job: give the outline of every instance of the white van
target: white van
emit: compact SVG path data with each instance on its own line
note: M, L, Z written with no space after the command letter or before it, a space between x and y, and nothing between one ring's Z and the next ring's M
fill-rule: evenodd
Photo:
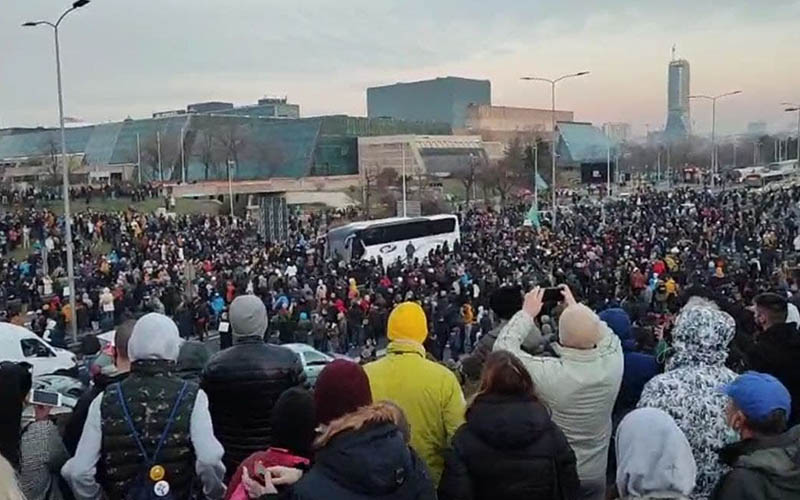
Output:
M25 328L9 323L0 322L0 361L28 362L33 368L32 373L33 377L51 374L73 372L77 374L77 363L76 356L68 350L53 347L33 333Z

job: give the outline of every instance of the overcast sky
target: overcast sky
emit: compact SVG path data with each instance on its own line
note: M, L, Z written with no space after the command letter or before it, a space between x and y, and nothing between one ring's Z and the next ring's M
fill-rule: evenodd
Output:
M494 105L549 107L548 86L521 82L520 75L557 76L566 72L590 70L592 75L564 83L559 89L557 107L574 110L578 121L629 121L637 132L663 127L666 116L666 77L671 45L677 44L678 55L691 61L692 92L713 94L741 88L745 93L718 104L718 127L724 132L739 132L749 121L766 120L772 127L788 128L794 119L778 105L785 100L800 101L800 0L538 0L292 0L93 0L90 5L70 15L61 28L66 115L96 122L148 116L154 111L179 108L201 100L225 100L240 104L253 103L263 95L286 95L301 106L302 116L336 113L365 115L367 86L449 75L491 79ZM45 28L20 28L22 21L56 18L69 3L61 0L0 0L0 126L55 125L57 114L52 36ZM699 134L710 130L710 104L695 102L691 115Z

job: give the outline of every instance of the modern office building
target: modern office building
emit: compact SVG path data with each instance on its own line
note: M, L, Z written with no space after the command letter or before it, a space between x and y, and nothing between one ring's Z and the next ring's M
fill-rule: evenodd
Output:
M409 177L423 176L444 177L465 172L472 166L483 164L489 160L484 144L480 136L450 135L405 135L398 135L367 137L360 137L358 141L359 171L363 175L373 169L392 169L401 175L404 170Z
M690 63L685 59L676 59L669 62L668 72L668 110L667 121L664 133L666 139L670 141L679 140L687 137L691 132L690 97Z
M398 120L343 116L327 116L297 119L284 119L228 114L187 113L154 118L121 121L66 129L66 140L69 170L77 182L138 180L140 174L142 181L186 182L226 180L229 161L235 166L231 176L235 181L356 175L358 171L358 137L366 135L409 134L451 134L451 129L447 124L402 122ZM60 175L57 158L60 153L60 136L57 129L8 129L0 132L0 178L10 182L39 181Z
M455 77L445 77L429 80L367 88L367 103L368 117L373 118L385 117L409 121L446 123L457 130L465 127L468 105L491 105L491 85L489 80L478 80Z
M545 140L550 140L552 133L553 114L551 110L542 109L473 104L469 104L467 109L464 129L455 129L456 133L479 135L486 141L496 141L507 143L516 138L529 142L538 138ZM555 110L555 121L571 121L575 118L573 111Z

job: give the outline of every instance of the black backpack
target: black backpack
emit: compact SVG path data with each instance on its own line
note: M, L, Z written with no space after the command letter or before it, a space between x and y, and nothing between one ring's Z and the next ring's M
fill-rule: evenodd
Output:
M125 497L126 500L174 500L173 492L169 484L165 479L166 471L164 467L158 464L158 458L161 450L166 440L175 418L178 409L187 389L188 382L184 382L172 408L167 422L152 457L149 456L133 423L120 383L117 383L117 393L120 405L123 411L125 420L144 459L144 463L133 484Z

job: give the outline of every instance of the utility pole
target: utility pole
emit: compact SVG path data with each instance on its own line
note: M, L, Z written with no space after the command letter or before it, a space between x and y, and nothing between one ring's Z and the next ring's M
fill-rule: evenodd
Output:
M137 152L137 164L138 178L138 182L141 186L142 181L141 160L140 136L139 132L136 134Z
M157 157L159 172L159 181L163 183L163 171L162 167L161 146L161 142L160 131L156 131L157 145Z
M552 224L554 230L557 225L557 198L556 189L557 185L556 178L556 147L557 143L556 122L555 114L556 110L555 104L556 104L555 96L556 84L564 79L588 75L590 71L582 71L577 73L565 75L555 79L551 79L538 77L522 77L522 80L531 81L537 81L549 83L551 86L551 119L552 141L551 151L552 173L551 185L552 197Z
M73 342L77 343L77 330L76 291L74 273L73 243L71 225L69 167L67 155L62 83L59 36L59 26L68 14L90 3L90 0L76 0L58 19L54 24L48 21L25 22L22 27L33 27L44 25L51 27L54 33L59 117L61 148L62 183L64 203L64 220L65 232L64 237L66 249L67 270L70 313L70 329Z

